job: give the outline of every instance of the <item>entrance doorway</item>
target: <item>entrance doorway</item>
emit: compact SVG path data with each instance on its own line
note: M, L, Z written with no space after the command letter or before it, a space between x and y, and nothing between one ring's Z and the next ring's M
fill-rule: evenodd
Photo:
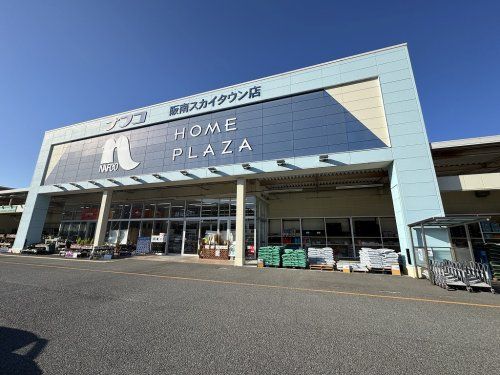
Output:
M185 239L184 248L183 254L188 254L190 255L197 254L199 237L199 221L186 221Z
M184 229L184 221L171 221L168 234L168 252L175 254L181 254L182 250L182 246Z

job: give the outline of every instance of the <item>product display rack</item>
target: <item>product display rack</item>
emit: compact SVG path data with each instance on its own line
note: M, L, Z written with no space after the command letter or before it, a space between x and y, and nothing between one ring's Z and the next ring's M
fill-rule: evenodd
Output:
M298 219L292 218L294 219L282 219L282 229L281 233L282 239L281 241L284 246L291 246L296 247L296 246L300 247L301 243L301 220L297 218Z
M500 243L500 224L494 221L491 221L487 222L482 222L480 226L480 230L483 238L485 242L496 243Z

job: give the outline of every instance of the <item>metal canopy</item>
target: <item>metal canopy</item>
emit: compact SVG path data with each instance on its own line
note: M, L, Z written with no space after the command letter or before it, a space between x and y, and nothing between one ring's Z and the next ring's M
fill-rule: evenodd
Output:
M463 225L476 223L478 222L490 220L491 216L479 215L455 215L457 216L449 215L451 216L435 217L431 217L408 225L410 228L426 226L424 227L441 227L448 228Z

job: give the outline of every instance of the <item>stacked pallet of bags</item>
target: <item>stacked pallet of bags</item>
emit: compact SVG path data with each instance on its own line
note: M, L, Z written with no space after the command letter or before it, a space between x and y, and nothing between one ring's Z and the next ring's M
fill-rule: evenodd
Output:
M399 264L399 256L394 250L385 248L379 249L366 248L362 248L359 252L360 258L360 264L365 267L369 269L391 269L392 265L396 265Z
M285 249L282 258L282 267L289 267L306 268L307 263L305 250L300 249Z
M393 265L399 265L399 254L394 251L395 250L389 249L380 249L384 251L383 256L383 267L386 269L391 269Z
M366 248L364 247L359 250L360 264L364 266L370 270L374 268L377 269L383 269L383 253L378 249Z
M282 247L278 246L267 246L265 247L261 247L259 250L258 255L258 259L262 259L263 262L265 266L272 266L279 267L280 265L281 255L282 251Z
M333 256L333 249L329 247L319 248L314 248L312 247L308 249L308 260L310 265L315 266L322 266L324 265L333 267L335 263Z

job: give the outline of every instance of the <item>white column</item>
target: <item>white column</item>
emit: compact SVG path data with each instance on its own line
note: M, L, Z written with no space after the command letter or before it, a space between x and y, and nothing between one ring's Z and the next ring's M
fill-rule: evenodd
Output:
M243 266L245 261L245 206L246 184L246 179L237 179L236 204L236 232L235 255L235 266Z
M112 197L112 190L104 190L102 196L99 214L94 237L94 246L102 246L104 243L110 208Z
M15 241L12 248L13 252L19 252L27 246L41 241L41 237L51 197L43 194L39 194L36 189L30 189L27 197L24 209L18 228Z

